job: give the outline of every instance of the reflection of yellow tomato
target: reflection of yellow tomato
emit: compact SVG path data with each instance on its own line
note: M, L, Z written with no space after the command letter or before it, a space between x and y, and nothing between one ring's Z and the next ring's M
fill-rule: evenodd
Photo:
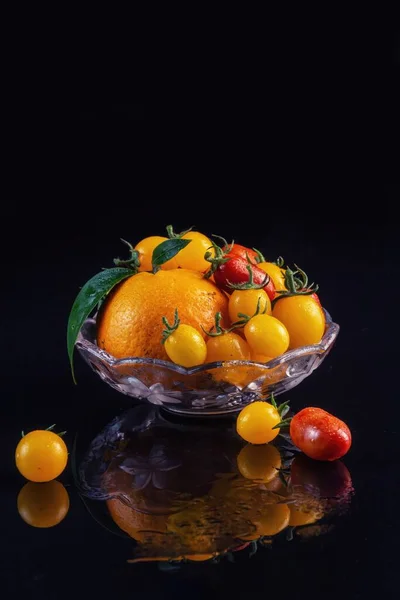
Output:
M237 459L238 468L242 476L247 479L258 480L263 483L267 483L273 480L277 476L278 470L281 466L281 459L280 454L276 447L270 444L262 445L257 445L247 444L240 452Z
M280 298L276 303L273 309L272 313L274 317L284 324L289 334L290 341L289 348L295 348L303 346L316 344L320 342L325 330L325 319L323 311L319 303L309 295L299 295Z
M290 511L287 504L269 504L261 508L261 516L254 520L253 523L256 527L256 531L248 536L245 536L240 539L249 540L253 540L263 536L274 536L284 529L289 525Z
M47 482L52 480L59 476L64 470L66 466L68 458L68 451L65 443L60 436L48 430L35 430L25 435L20 441L17 446L15 455L16 465L21 474L27 479L34 482Z
M52 482L40 483L29 482L25 484L19 493L17 500L18 513L25 522L33 527L42 528L47 528L52 527L58 524L64 519L68 512L69 508L69 497L65 488L60 482L53 480Z
M321 509L317 508L304 509L300 508L295 505L290 505L290 513L289 526L299 526L306 525L314 523L323 516Z
M163 242L165 242L168 238L160 236L150 236L142 240L135 246L135 250L139 251L139 258L140 264L139 271L152 271L152 257L154 249ZM161 264L161 269L166 270L177 268L178 266L176 259L176 257L174 257L162 265Z

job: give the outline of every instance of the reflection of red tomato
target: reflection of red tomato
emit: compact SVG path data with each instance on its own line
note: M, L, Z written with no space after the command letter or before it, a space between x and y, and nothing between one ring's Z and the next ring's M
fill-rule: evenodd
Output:
M298 454L294 459L291 466L291 485L294 491L300 491L317 498L343 498L352 492L352 483L351 476L347 468L341 461L325 462L315 461L302 454Z
M308 456L316 460L329 461L335 460L340 458L346 454L350 448L352 440L351 433L346 423L324 410L319 408L311 407L307 407L296 414L293 418L290 424L290 435L294 444Z

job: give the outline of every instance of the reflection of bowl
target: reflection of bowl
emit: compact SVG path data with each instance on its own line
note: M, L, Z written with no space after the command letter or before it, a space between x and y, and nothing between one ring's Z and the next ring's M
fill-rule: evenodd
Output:
M76 345L83 358L102 379L119 391L129 396L142 399L153 404L160 405L177 414L204 415L226 414L239 411L247 404L257 399L270 397L271 393L278 395L296 386L316 369L329 352L339 332L339 325L333 322L329 314L325 311L327 323L325 333L320 343L293 349L266 363L259 363L252 361L230 361L209 363L188 369L163 360L137 357L117 359L98 347L96 343L96 319L86 320L78 337Z
M136 540L134 562L144 560L205 560L222 556L256 542L269 543L282 532L286 535L303 531L311 526L314 535L321 533L320 525L348 506L352 491L350 473L341 462L319 464L299 455L286 439L279 445L258 446L244 445L229 421L206 424L191 420L181 424L152 405L139 405L115 419L92 441L76 471L76 484L83 497L97 506L92 512L102 515L100 522L113 531Z

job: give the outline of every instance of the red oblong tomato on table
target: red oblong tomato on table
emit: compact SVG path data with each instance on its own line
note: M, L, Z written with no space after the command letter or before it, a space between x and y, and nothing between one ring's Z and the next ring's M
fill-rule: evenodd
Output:
M352 438L350 430L344 422L321 408L309 407L303 409L292 418L290 425L290 435L293 442L302 452L311 458L323 461L332 461L340 458L346 454L350 448L352 442Z

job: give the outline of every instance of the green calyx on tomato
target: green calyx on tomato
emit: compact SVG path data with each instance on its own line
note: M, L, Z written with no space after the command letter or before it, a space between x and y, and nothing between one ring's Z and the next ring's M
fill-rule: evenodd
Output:
M52 424L52 425L48 427L43 431L53 431L56 425L57 424ZM59 433L55 432L59 437L63 437L67 432L66 430ZM22 429L21 433L21 437L25 437L25 433Z
M272 428L274 429L288 427L292 419L291 417L285 419L284 417L286 416L290 409L289 405L289 401L284 402L278 406L274 396L272 392L270 402L278 412L281 419L281 421Z
M130 257L126 260L118 258L115 258L113 261L116 267L123 267L131 269L133 271L133 275L137 273L140 266L139 253L129 242L121 238L121 241L128 246L130 253Z
M274 262L273 260L273 264L277 265L280 268L284 268L285 262L284 264L284 260L282 256L279 256Z
M249 274L249 278L248 281L241 283L234 283L228 280L226 282L229 288L235 290L261 289L262 289L268 284L270 279L269 275L265 273L265 275L260 283L256 283L254 280L254 274L253 269L250 263L245 266Z
M172 325L169 324L168 321L166 317L162 317L162 321L165 327L163 331L162 338L162 343L164 344L165 342L174 331L176 331L180 324L180 319L178 313L178 309L175 309L174 316L174 321Z
M211 264L210 268L204 275L205 278L209 278L216 272L219 267L229 261L231 257L228 256L228 253L224 252L224 250L213 241L211 241L212 246L210 247L214 249L214 256L212 252L208 251L205 254L203 258ZM234 242L232 240L232 248Z
M178 234L174 232L173 227L172 225L168 225L166 228L168 237L171 239L179 239L191 231L192 231L194 226L191 227L186 230L185 230Z
M285 290L277 290L278 295L272 300L272 306L274 306L280 299L291 296L306 295L311 295L317 292L319 288L318 284L313 283L309 284L307 274L295 264L296 271L287 267L285 273Z
M238 313L239 320L232 323L231 327L226 329L221 326L222 315L221 312L216 313L215 318L215 325L208 331L202 327L204 333L208 336L213 337L217 337L231 332L238 328L242 328L252 318L257 315L262 314L266 314L267 308L267 304L262 311L261 308L261 298L258 298L257 305L255 313L251 316L243 313Z

